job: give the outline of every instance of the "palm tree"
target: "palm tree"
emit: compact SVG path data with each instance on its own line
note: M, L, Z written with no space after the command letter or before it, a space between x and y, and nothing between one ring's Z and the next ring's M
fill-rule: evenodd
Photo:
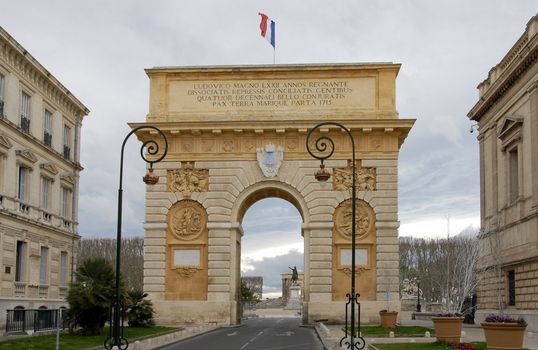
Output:
M68 317L79 326L82 328L82 333L86 335L97 335L101 334L105 323L108 319L110 310L111 303L114 297L115 274L113 269L109 262L102 258L91 258L83 262L76 272L76 281L71 284L67 298L69 304Z

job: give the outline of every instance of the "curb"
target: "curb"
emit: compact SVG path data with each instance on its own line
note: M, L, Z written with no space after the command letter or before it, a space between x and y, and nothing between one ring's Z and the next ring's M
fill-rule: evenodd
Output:
M166 344L164 344L151 348L157 350L159 349L163 349L165 347L187 340L195 338L199 336L200 336L211 333L215 331L227 328L239 328L235 326L230 326L232 327L219 327L202 332L195 334L191 335L181 339L175 340Z

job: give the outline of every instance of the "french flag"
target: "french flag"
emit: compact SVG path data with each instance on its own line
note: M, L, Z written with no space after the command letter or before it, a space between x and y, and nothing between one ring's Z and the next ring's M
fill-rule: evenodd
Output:
M275 23L273 20L269 19L269 17L263 13L258 13L261 17L260 30L261 28L261 36L264 37L275 49Z

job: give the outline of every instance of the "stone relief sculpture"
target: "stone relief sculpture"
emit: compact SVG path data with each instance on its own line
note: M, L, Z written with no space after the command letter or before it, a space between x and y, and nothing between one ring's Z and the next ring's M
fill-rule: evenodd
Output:
M356 186L359 191L364 191L369 190L374 191L376 188L376 168L371 167L367 168L365 167L361 167L359 162L356 167L357 178L356 181L357 181ZM334 178L333 183L333 190L342 191L351 191L352 184L351 169L351 162L348 162L348 166L345 168L335 168L333 174Z
M185 198L190 198L193 192L206 192L209 188L209 169L195 169L193 163L194 162L184 162L181 169L168 170L168 191L173 192L181 192Z
M176 272L182 277L186 278L190 278L194 276L198 270L197 268L193 267L178 267L180 268L176 268Z
M359 239L366 237L373 227L375 220L375 216L371 207L365 202L361 200L357 200L356 205L356 238ZM351 238L352 232L352 223L351 200L346 200L339 205L335 212L335 228L340 234L348 238Z
M170 227L171 231L176 238L184 240L192 240L199 236L205 228L207 220L207 216L204 209L198 203L191 201L185 201L181 206L177 207L171 215Z
M409 279L407 278L402 281L401 295L402 293L402 299L416 299L419 291L417 284L416 278L413 278Z
M277 174L283 160L283 148L280 146L276 146L273 144L268 144L263 148L257 148L257 159L260 167L265 177L275 177Z
M355 271L355 275L358 276L362 274L364 272L368 270L369 270L369 268L361 266L356 266ZM350 276L352 275L352 269L348 267L346 267L341 270L347 275Z

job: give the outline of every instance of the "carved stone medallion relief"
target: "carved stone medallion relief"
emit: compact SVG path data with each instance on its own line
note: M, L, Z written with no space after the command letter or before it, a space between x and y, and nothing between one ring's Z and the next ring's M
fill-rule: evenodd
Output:
M373 228L375 221L375 214L370 206L365 202L361 200L356 200L356 238L361 239L367 236ZM351 238L352 234L352 215L351 200L347 200L343 202L336 208L334 217L335 221L334 224L337 232L341 235L347 238Z
M180 205L174 208L170 218L169 228L175 237L182 240L192 240L198 237L205 229L207 221L207 215L203 207L196 202L188 200L189 201L182 201Z

